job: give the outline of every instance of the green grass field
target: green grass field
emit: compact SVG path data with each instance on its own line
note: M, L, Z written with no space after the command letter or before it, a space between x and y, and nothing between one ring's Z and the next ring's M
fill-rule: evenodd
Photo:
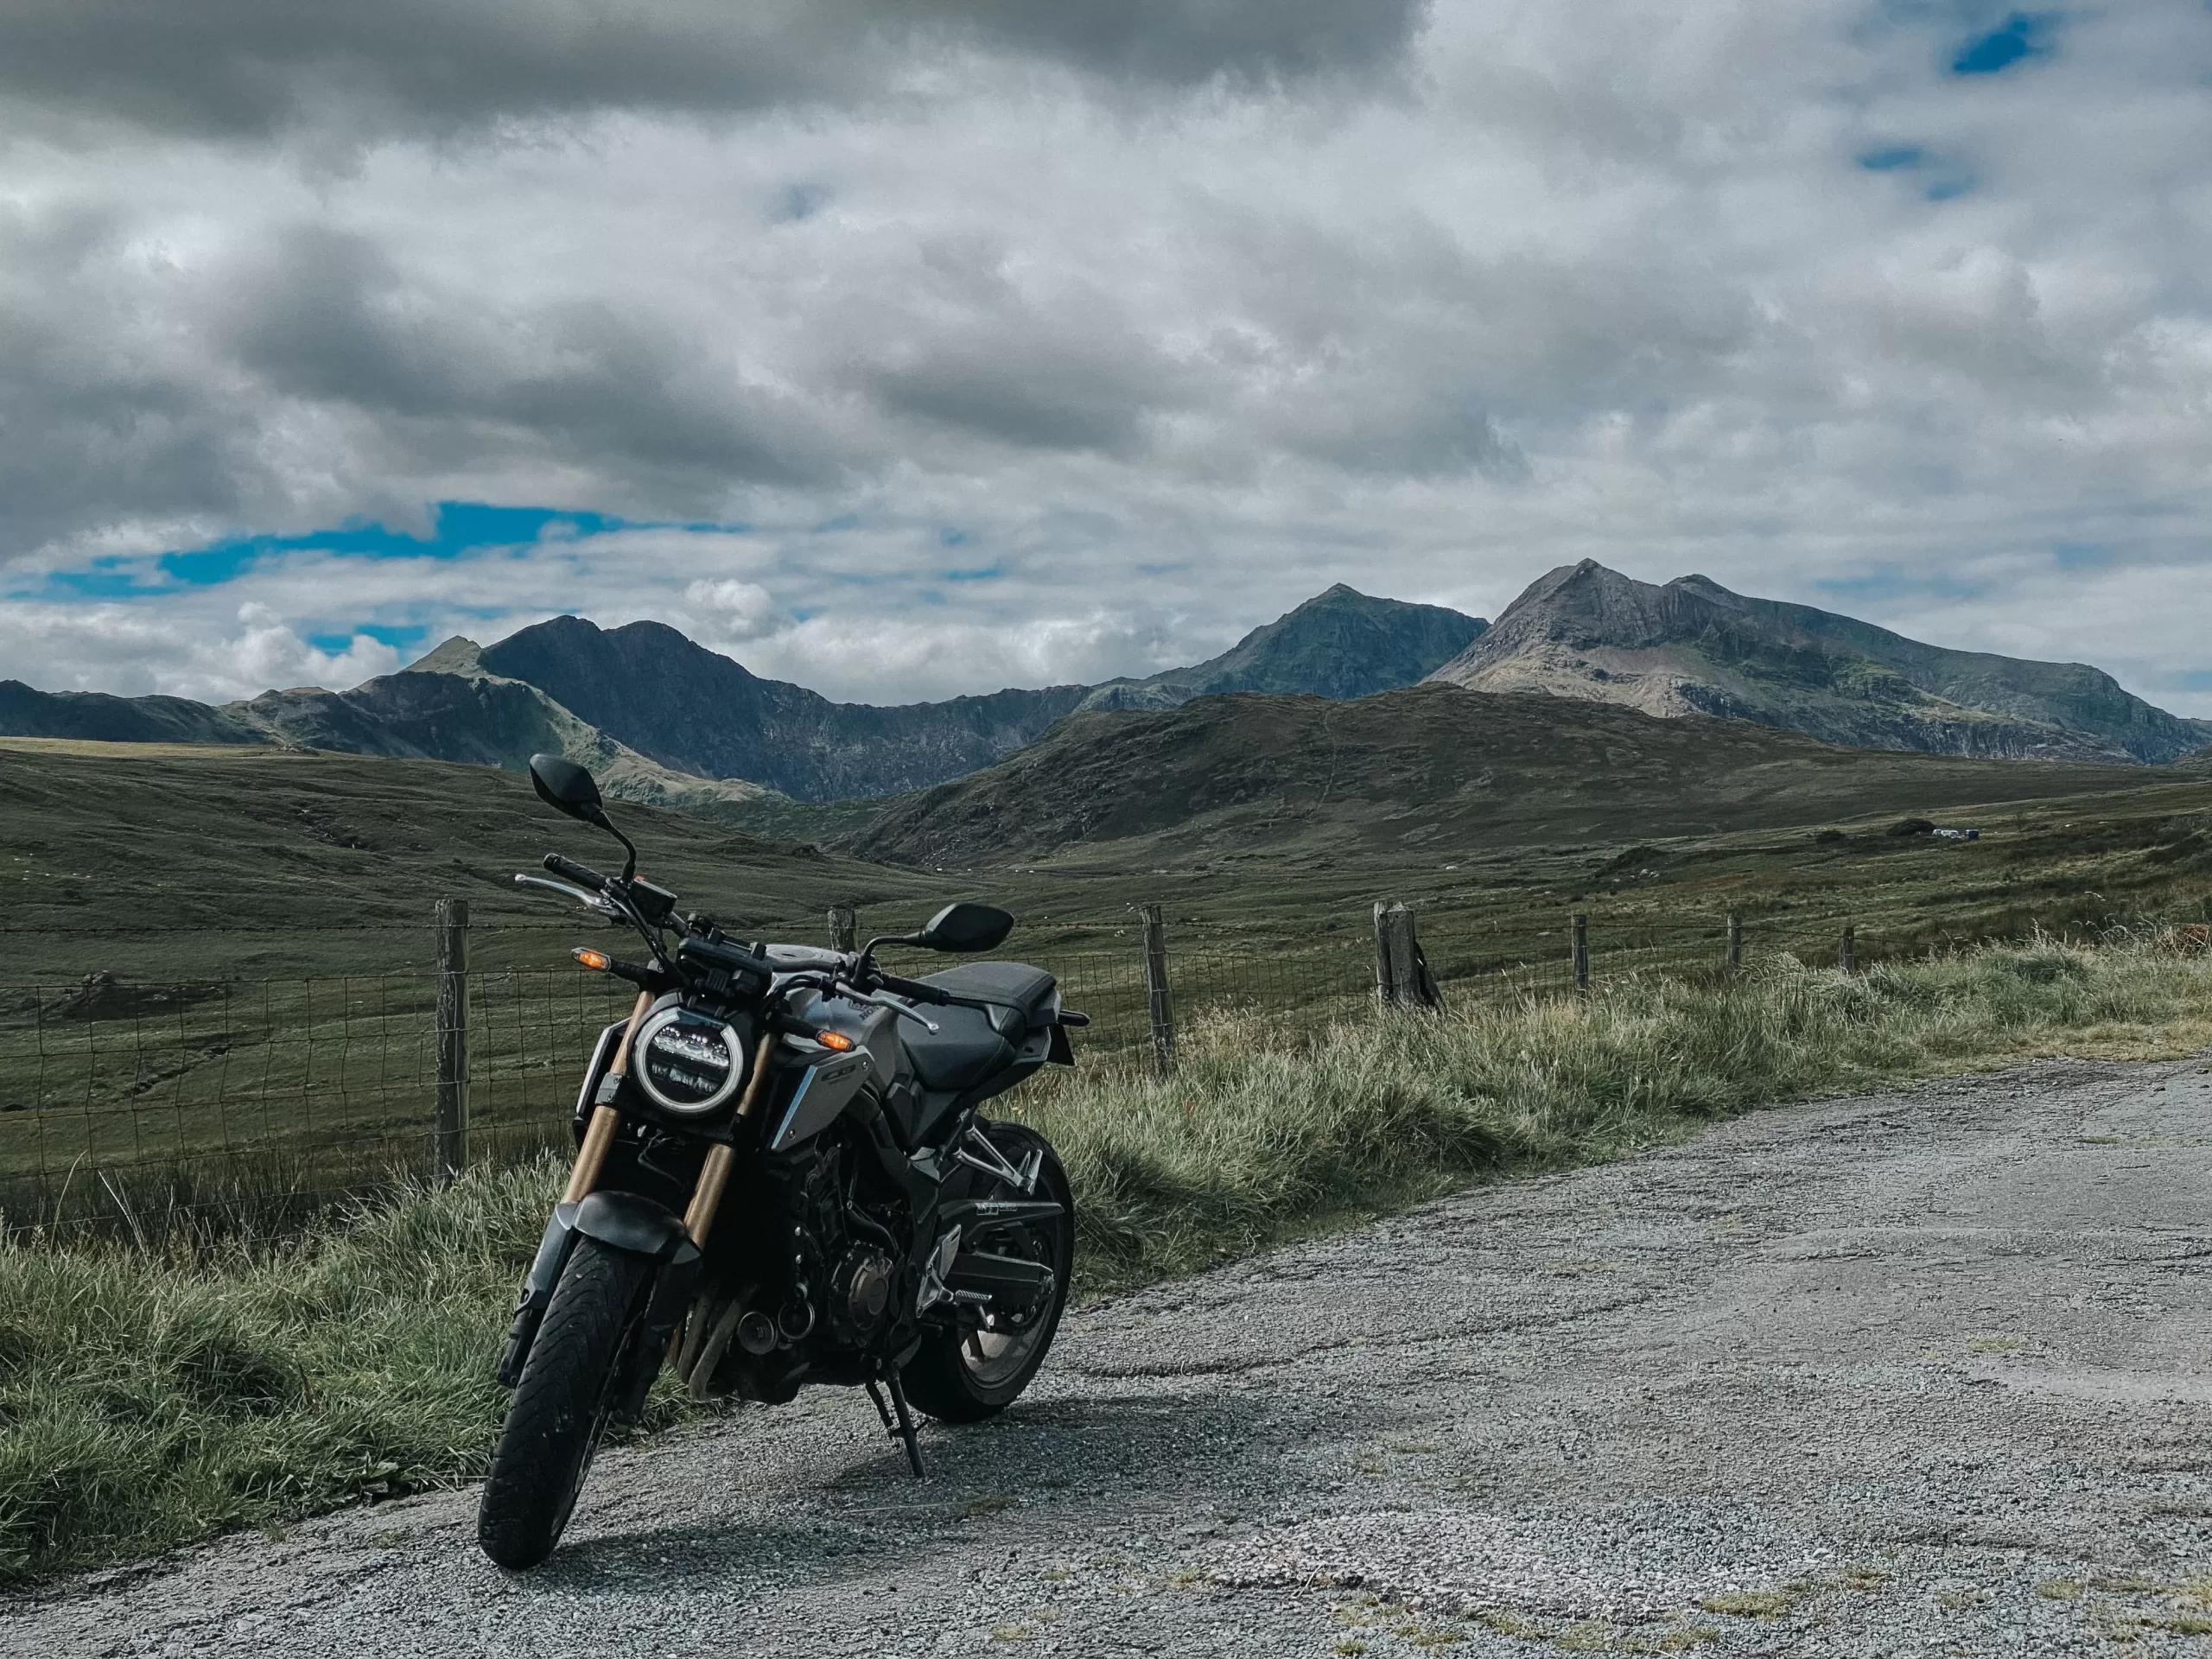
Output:
M608 936L562 902L518 894L506 880L552 847L604 864L613 844L545 810L518 778L478 768L355 757L11 741L0 744L0 890L14 889L0 925L0 1201L15 1222L76 1215L127 1228L131 1212L187 1199L226 1207L239 1193L327 1196L430 1166L435 903L449 894L472 901L472 1109L475 1156L520 1157L563 1138L575 1071L593 1034L624 1005L619 987L567 966L568 947ZM1372 986L1371 902L1382 897L1414 904L1429 958L1453 1001L1496 1001L1566 984L1567 915L1586 911L1599 977L1708 975L1719 963L1725 915L1743 916L1751 958L1833 962L1840 925L1853 923L1862 964L2044 931L2086 934L2139 920L2203 921L2212 875L2212 782L2149 779L2128 791L1941 813L1983 831L1971 844L1886 834L1894 816L1727 836L1491 847L1433 838L1351 859L1321 845L1132 868L1065 858L1050 868L943 872L887 868L649 808L619 808L654 875L698 905L775 937L823 941L827 906L854 905L865 928L905 929L951 896L993 898L1024 918L1007 950L1060 974L1070 1001L1097 1020L1083 1046L1095 1055L1142 1041L1146 1025L1136 904L1164 906L1178 1014L1188 1025L1233 1013L1295 1026L1363 1010Z

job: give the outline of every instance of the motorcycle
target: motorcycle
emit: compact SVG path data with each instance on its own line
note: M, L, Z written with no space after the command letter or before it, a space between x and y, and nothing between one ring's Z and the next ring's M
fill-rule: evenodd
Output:
M513 1393L480 1501L479 1541L491 1560L512 1570L537 1566L555 1550L608 1427L637 1417L659 1372L670 1365L693 1395L785 1403L809 1382L863 1387L919 1479L923 1476L912 1409L955 1424L988 1419L1020 1395L1046 1359L1067 1295L1074 1236L1073 1198L1054 1148L1030 1128L983 1117L978 1108L1048 1064L1073 1064L1069 1032L1089 1022L1062 1006L1052 976L1021 963L976 961L912 980L885 971L875 953L889 944L971 955L1001 944L1014 923L1005 911L972 902L948 905L919 930L846 951L741 940L637 874L637 849L613 823L587 769L542 753L529 766L537 795L555 810L614 836L627 855L620 875L608 877L555 853L517 884L560 893L642 939L643 961L580 947L575 960L638 988L632 1012L599 1036L574 1109L577 1155L522 1290L497 1376Z

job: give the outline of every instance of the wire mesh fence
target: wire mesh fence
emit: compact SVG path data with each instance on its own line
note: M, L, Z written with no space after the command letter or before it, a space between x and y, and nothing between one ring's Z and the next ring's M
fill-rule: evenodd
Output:
M0 985L0 1227L137 1226L147 1213L206 1217L304 1209L440 1168L438 976L434 930L422 929L421 968L371 974L138 982L101 973L75 982ZM1165 942L1166 997L1154 997L1141 929L1029 930L1017 953L1057 976L1065 1005L1090 1016L1077 1047L1100 1058L1130 1058L1157 1041L1160 1016L1186 1023L1227 1013L1297 1027L1363 1016L1377 1001L1376 937L1350 925L1323 938L1290 945L1169 928ZM567 966L479 968L466 984L467 1161L504 1161L567 1143L579 1072L601 1030L626 1015L632 992L623 982ZM1558 914L1509 933L1493 923L1455 931L1449 916L1422 921L1428 963L1447 1003L1566 995L1577 990L1570 918ZM1630 976L1716 976L1725 970L1723 917L1598 917L1587 931L1590 982L1597 987ZM1835 966L1844 918L1813 912L1750 923L1747 951ZM1855 944L1860 967L1920 946L1918 938L1862 932Z

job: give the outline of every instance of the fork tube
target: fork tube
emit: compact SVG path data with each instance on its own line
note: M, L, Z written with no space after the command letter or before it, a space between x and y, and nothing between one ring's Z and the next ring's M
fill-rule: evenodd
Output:
M734 1148L728 1142L718 1142L709 1148L684 1219L684 1227L694 1245L702 1247L720 1205L734 1160ZM772 1034L763 1033L756 1049L753 1073L735 1116L740 1122L748 1118L759 1099L766 1077L774 1039Z
M720 1204L734 1160L734 1152L728 1143L716 1143L709 1149L693 1195L684 1217L684 1228L695 1246L702 1246Z
M589 1122L562 1202L578 1203L595 1188L603 1163L620 1122L620 1113L610 1103L598 1104ZM649 1010L653 1000L648 992L639 991L618 1052L610 1063L608 1078L617 1080L626 1074L638 1026Z

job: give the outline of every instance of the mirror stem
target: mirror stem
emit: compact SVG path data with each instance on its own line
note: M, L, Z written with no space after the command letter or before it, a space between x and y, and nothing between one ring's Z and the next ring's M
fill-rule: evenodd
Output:
M617 839L626 850L626 863L621 880L626 884L634 877L637 861L637 849L629 838L614 825L602 809L596 810L594 820L596 824Z

